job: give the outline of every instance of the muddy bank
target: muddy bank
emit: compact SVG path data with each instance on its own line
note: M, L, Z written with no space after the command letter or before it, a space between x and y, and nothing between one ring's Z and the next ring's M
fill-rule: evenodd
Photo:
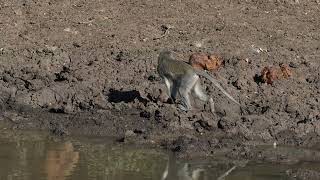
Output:
M187 154L199 153L203 155L209 155L221 151L227 151L230 157L254 158L248 145L263 144L274 144L313 147L320 141L320 73L319 49L320 27L319 4L315 1L261 1L257 2L193 1L178 2L166 1L157 2L141 1L113 1L92 3L85 1L29 1L4 1L0 3L1 14L0 65L1 121L5 122L8 127L18 129L44 129L58 135L78 134L106 136L115 136L118 142L125 142L151 144ZM218 53L224 60L223 66L212 73L229 93L233 95L242 105L241 109L227 100L212 84L203 79L206 91L214 98L217 113L211 114L207 105L196 102L198 109L187 113L179 111L174 104L160 101L161 92L164 88L155 70L159 51L165 48L175 51L181 59L186 61L193 52ZM264 67L287 64L292 72L291 78L275 80L272 84L263 83L257 77Z

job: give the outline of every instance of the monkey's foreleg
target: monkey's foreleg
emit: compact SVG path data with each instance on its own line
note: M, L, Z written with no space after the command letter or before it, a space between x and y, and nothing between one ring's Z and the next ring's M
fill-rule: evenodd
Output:
M172 82L171 82L166 78L164 76L164 80L167 90L167 95L172 98Z

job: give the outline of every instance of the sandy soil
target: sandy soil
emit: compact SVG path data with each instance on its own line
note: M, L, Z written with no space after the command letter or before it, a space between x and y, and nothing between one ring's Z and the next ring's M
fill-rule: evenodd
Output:
M286 0L236 1L215 0L184 1L116 0L91 2L83 0L70 1L66 0L55 1L51 0L38 1L32 0L19 1L15 0L5 0L0 2L0 81L1 121L11 128L20 129L41 129L48 130L58 135L79 134L84 135L115 136L119 142L151 144L187 154L209 155L221 151L227 152L228 156L236 158L258 158L257 154L251 152L251 145L270 144L317 147L320 133L320 9L319 0L294 1ZM218 53L224 60L224 65L212 73L227 91L241 103L241 108L229 101L212 84L203 79L208 94L214 98L217 114L211 114L207 105L196 102L197 109L187 113L179 111L175 104L159 101L164 86L156 72L157 56L162 49L168 49L178 53L178 59L186 61L193 52ZM257 78L264 67L278 67L282 64L287 64L292 72L292 77L277 80L272 84L263 83Z

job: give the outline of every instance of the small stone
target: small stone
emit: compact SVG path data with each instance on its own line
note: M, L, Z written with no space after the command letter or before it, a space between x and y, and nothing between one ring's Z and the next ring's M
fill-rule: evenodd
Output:
M10 82L14 81L14 78L8 74L3 74L3 77L2 78L4 82Z
M15 12L14 13L17 15L21 16L23 13L21 9L17 9L13 11Z
M159 98L158 98L160 102L164 103L168 101L169 97L165 92L161 91L160 94Z
M198 121L194 123L194 127L197 132L199 133L203 133L205 129L201 126L201 125Z
M202 43L198 41L196 42L194 42L194 46L198 48L202 47Z
M290 62L289 65L291 68L298 68L298 64L295 62Z
M130 130L127 130L125 133L125 137L130 137L135 136L135 135L134 131Z
M124 55L123 51L120 51L118 55L116 56L115 60L118 61L123 61L124 59Z
M148 78L148 80L152 82L156 80L156 79L155 75L150 75Z
M299 106L296 102L297 102L297 97L293 96L288 96L287 99L287 103L285 111L288 113L292 113L290 114L298 112Z
M143 117L148 119L151 118L151 113L147 111L144 111L140 112L140 117Z
M45 47L46 47L48 51L52 52L56 50L58 47L56 46L45 45Z

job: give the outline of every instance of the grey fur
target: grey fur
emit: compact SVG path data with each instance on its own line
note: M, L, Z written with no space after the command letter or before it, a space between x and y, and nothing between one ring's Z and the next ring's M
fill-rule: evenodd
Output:
M212 103L213 102L212 98L209 98L203 90L200 82L199 75L203 76L209 80L225 94L229 98L234 102L239 105L241 104L235 100L231 95L226 92L214 78L204 71L194 69L192 66L182 61L175 60L170 51L163 51L159 53L158 61L158 65L157 69L160 76L165 82L167 89L168 95L175 100L179 94L182 100L182 106L179 108L186 111L191 109L190 94L192 91L196 96L196 97L203 101Z

